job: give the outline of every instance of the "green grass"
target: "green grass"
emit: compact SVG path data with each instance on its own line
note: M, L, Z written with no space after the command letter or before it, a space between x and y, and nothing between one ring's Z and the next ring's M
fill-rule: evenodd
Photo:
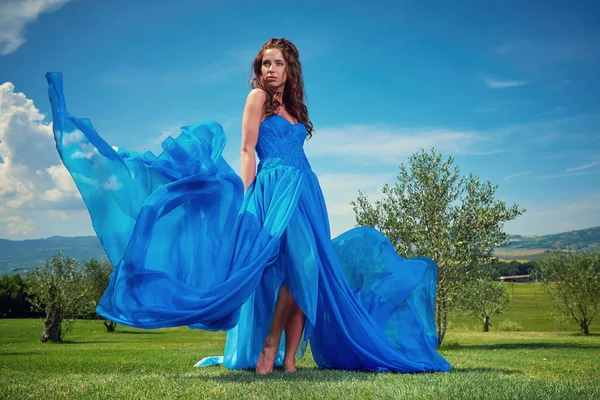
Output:
M280 368L269 376L256 376L251 370L230 371L222 367L193 368L194 363L205 356L222 354L226 334L195 331L184 327L171 329L141 330L118 326L116 333L107 333L100 321L78 320L64 344L40 344L39 339L43 326L43 320L25 319L0 319L0 398L79 398L83 399L108 398L186 398L267 399L290 398L315 399L328 398L351 399L375 398L404 399L595 399L600 398L600 327L597 322L591 327L592 336L581 337L575 324L562 324L563 331L556 331L555 323L549 315L550 301L537 288L534 300L532 284L515 284L515 298L506 314L492 319L492 331L485 333L474 331L479 328L477 321L454 318L440 351L452 364L452 372L420 374L366 373L317 369L309 353L298 363L299 373L286 375ZM503 318L524 326L526 332L502 332L497 329Z
M299 364L299 373L286 375L279 369L269 376L257 376L251 371L229 371L221 367L194 369L193 364L202 357L222 353L224 334L199 332L181 328L145 331L121 327L113 334L106 333L100 321L78 321L64 344L42 344L37 341L44 324L39 320L0 320L0 397L13 399L26 398L216 398L315 398L391 398L429 399L434 398L543 399L592 399L600 397L600 375L597 367L600 354L600 336L579 337L571 333L531 332L507 333L449 332L440 352L454 365L451 373L416 374L368 373L318 370L309 354Z
M504 313L491 318L491 331L498 331L504 322L512 321L521 325L524 331L538 331L542 332L559 331L567 331L578 332L579 328L575 321L565 316L562 312L558 312L555 306L556 302L551 301L538 283L512 283L505 283L509 297L509 304L507 309ZM450 330L471 330L476 331L481 330L482 324L474 318L460 317L452 317L448 324ZM597 315L590 327L590 332L600 333L600 315Z

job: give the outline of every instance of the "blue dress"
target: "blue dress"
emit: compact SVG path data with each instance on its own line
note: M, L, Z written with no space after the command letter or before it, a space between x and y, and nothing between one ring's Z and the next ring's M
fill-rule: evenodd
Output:
M450 364L438 354L434 312L437 271L436 264L428 258L403 259L381 233L370 227L357 227L331 240L328 216L320 185L303 151L306 127L277 115L266 118L260 126L256 150L260 161L255 179L244 196L243 182L221 155L226 139L222 127L214 120L183 128L177 139L167 138L159 155L115 149L105 142L87 119L71 117L66 109L61 73L47 73L52 110L54 135L58 152L74 180L88 208L94 228L114 268L108 286L96 309L99 315L123 325L144 328L187 326L195 329L228 330L224 355L204 358L196 366L221 364L231 369L254 367L267 335L280 286L285 283L307 318L297 356L301 358L309 342L316 365L322 368L406 372L449 371ZM283 337L275 365L282 365L285 343Z

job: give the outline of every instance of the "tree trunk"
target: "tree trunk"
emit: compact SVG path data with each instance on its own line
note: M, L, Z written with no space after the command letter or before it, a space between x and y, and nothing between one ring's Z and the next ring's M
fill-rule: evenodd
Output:
M589 324L586 318L585 318L581 321L580 326L582 335L586 335L585 336L589 335Z
M440 330L441 324L441 314L439 301L436 301L435 306L436 326L437 333L438 337L438 347L441 343L440 339L441 335L441 328Z
M117 324L115 322L108 320L104 320L104 325L106 328L108 333L109 332L114 332Z
M437 324L438 342L439 347L443 341L446 331L447 321L445 309L445 301L436 301Z
M490 318L488 314L486 313L483 319L483 332L488 332L489 330L489 320Z
M48 308L47 315L45 321L45 326L44 330L41 335L40 339L43 344L49 341L54 342L61 342L61 327L62 319L60 313L59 307L56 305L52 305Z
M438 338L438 345L442 345L441 344L445 336L447 325L447 316L445 308L445 305L443 311L443 318L442 333L441 338Z

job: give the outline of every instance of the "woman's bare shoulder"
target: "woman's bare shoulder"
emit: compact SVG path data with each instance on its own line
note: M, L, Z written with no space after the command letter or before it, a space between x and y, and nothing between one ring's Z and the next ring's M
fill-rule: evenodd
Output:
M257 88L253 88L249 93L247 99L248 101L257 102L264 102L266 99L266 93L263 89Z

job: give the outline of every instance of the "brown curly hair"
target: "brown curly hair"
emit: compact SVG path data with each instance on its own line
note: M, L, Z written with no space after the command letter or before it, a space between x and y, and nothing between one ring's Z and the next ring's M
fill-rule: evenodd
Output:
M253 88L259 88L263 90L268 94L263 109L265 116L274 115L279 107L283 104L288 112L299 122L303 123L307 131L307 138L312 138L313 125L308 116L308 111L304 101L305 97L304 92L304 85L302 75L302 70L297 47L290 41L283 38L273 38L265 43L253 61L252 70L254 77L251 76L250 85ZM266 50L275 48L280 50L286 63L286 71L287 77L282 98L266 83L262 76L261 70L263 55Z

